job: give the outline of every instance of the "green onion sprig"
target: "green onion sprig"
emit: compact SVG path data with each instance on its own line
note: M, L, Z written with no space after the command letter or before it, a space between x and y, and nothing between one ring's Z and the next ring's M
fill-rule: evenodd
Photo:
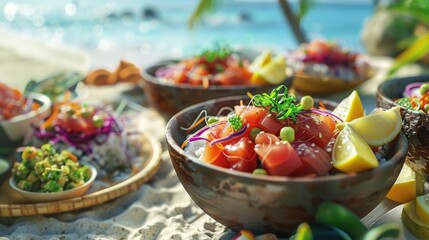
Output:
M303 106L299 103L296 97L288 92L288 88L284 85L281 85L276 88L272 90L269 94L265 93L259 94L254 95L252 101L254 106L267 108L271 113L275 114L277 119L282 120L290 118L296 123L296 118L299 113L303 110Z

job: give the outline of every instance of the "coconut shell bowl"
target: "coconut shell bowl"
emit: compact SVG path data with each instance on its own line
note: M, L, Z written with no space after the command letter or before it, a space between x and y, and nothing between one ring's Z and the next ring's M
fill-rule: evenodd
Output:
M254 175L220 167L206 163L187 153L181 147L189 133L180 128L192 125L192 124L202 110L206 110L209 115L215 115L222 107L232 107L239 104L240 100L249 101L247 96L222 98L208 101L189 107L173 116L167 125L166 134L166 139L172 164L178 177L186 191L199 207L218 222L235 231L245 229L257 234L268 233L274 233L280 236L289 236L298 225L303 222L314 222L315 213L319 205L327 200L342 204L361 217L365 216L381 202L397 178L405 160L407 149L407 140L402 133L388 150L387 161L376 168L362 172L350 174L339 174L316 177L302 177L298 178L260 175ZM324 101L324 105L332 109L335 103Z
M415 171L420 174L428 180L429 178L429 116L427 113L416 111L402 107L401 108L402 124L403 122L402 130L409 142L408 154L406 160L407 164ZM393 78L384 82L378 87L377 94L377 106L383 108L388 109L398 105L395 100L403 97L404 90L408 84L419 82L429 82L429 75L421 75L419 76Z

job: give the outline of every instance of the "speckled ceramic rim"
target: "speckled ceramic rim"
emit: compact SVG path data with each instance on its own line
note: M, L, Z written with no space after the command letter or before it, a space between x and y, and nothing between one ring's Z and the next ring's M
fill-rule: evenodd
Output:
M198 108L211 105L216 102L223 102L244 99L249 99L244 96L234 96L232 97L228 97L206 101L186 108L173 116L167 124L166 131L166 141L177 152L199 165L217 172L224 175L229 175L251 179L256 179L266 181L267 183L272 182L311 182L316 180L319 181L337 181L342 179L358 177L370 177L375 172L383 171L383 169L391 166L402 160L404 156L406 156L408 148L408 143L406 138L401 132L398 140L398 146L397 150L387 162L374 169L358 173L350 174L339 174L326 176L306 178L304 177L289 177L254 175L247 173L227 169L214 165L200 161L193 156L185 153L185 152L174 139L172 133L173 131L172 126L173 122L177 122L177 118L181 116L186 115L191 111Z
M23 190L17 187L17 184L12 175L9 179L9 184L11 188L27 198L33 198L33 197L37 198L40 196L44 196L48 194L58 200L57 197L67 192L76 191L87 186L92 184L96 178L97 174L97 171L95 167L89 164L84 164L87 165L91 170L91 178L86 182L82 185L76 188L67 190L60 192L45 193L37 192L31 192Z
M424 78L427 81L429 81L429 74L425 75L419 75L410 77L406 77L394 78L387 80L380 84L377 89L377 95L380 97L382 101L387 102L395 106L399 106L403 109L417 113L419 112L415 111L403 107L399 105L390 98L391 97L386 96L384 89L387 84L391 84L394 85L402 81L408 81L409 83L416 82L424 82ZM396 96L399 97L401 96Z
M52 105L52 100L51 102L50 98L45 95L38 93L30 93L28 97L28 98L32 99L37 102L42 103L42 104L38 109L34 110L28 112L14 117L7 120L6 120L1 121L2 126L3 125L11 124L13 122L18 122L31 118L35 116L40 112L44 112L49 109Z
M173 63L177 63L177 60L165 60L148 67L142 71L143 81L148 81L158 85L177 88L182 89L205 90L236 90L253 88L258 89L262 85L235 85L221 86L217 85L213 86L209 86L208 88L204 88L204 87L199 85L183 84L171 84L166 81L162 81L157 77L149 73L155 72L160 68L168 65ZM291 85L289 84L292 80L294 76L289 76L283 83L289 86Z

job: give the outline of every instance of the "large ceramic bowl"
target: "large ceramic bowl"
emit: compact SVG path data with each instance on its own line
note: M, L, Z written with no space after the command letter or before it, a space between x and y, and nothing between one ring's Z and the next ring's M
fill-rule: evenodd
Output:
M427 179L429 179L429 115L422 112L415 111L401 107L401 113L403 125L402 130L409 142L409 146L407 160L407 164L414 170L422 175ZM429 82L429 75L419 75L421 76L404 77L387 80L378 87L377 94L377 106L387 109L399 105L393 101L402 97L406 85L415 82Z
M14 117L7 120L0 121L0 148L7 149L13 149L19 146L22 142L24 137L28 132L32 130L33 125L38 123L42 120L50 115L51 110L52 102L47 96L37 93L32 93L27 97L40 104L39 108Z
M163 62L157 63L145 69L142 73L144 91L151 105L155 107L159 111L167 116L171 116L187 107L197 103L212 99L223 97L245 95L249 92L253 94L265 92L269 92L273 89L273 85L241 85L219 86L209 86L207 89L202 86L198 86L187 84L175 84L162 80L155 76L157 70L176 61L165 61ZM291 79L286 79L282 84L290 87L291 83Z
M401 134L389 149L387 162L374 169L354 174L342 174L310 178L297 178L266 176L257 176L250 174L222 168L200 161L185 152L180 146L187 137L187 133L181 127L191 125L201 111L205 110L210 114L216 114L221 107L237 105L242 98L234 97L208 101L188 108L173 116L167 125L166 136L170 157L177 175L185 189L198 206L220 223L233 230L246 229L256 233L264 233L269 232L281 235L289 235L298 224L305 221L313 222L316 209L323 201L334 201L344 205L358 215L363 217L377 206L384 198L396 179L405 160L407 149L406 137ZM331 105L325 102L326 107Z
M47 193L39 192L32 192L24 190L18 188L17 184L13 177L10 177L9 184L13 190L17 192L22 196L29 202L41 203L61 200L68 199L81 196L86 192L93 183L97 175L97 171L95 167L90 165L86 165L91 169L91 175L90 179L80 186L75 188L59 192L51 192Z

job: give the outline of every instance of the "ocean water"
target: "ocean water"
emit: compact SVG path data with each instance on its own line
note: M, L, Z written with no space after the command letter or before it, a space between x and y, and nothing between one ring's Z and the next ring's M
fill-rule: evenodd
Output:
M196 5L197 0L127 0L115 1L93 0L54 0L34 1L16 0L12 1L0 0L0 6L4 13L0 15L0 31L10 32L33 37L45 41L75 46L84 49L115 50L130 50L137 51L143 55L148 55L159 52L175 55L181 55L200 50L215 41L225 42L233 46L256 46L287 50L296 48L297 44L277 2L268 0L244 0L228 1L224 0L218 10L207 16L203 21L192 30L187 27L187 20ZM336 41L347 48L357 51L364 51L359 35L365 19L373 13L374 7L369 0L355 1L333 1L316 2L315 6L302 21L302 27L309 39L319 38ZM296 8L296 3L291 4Z

